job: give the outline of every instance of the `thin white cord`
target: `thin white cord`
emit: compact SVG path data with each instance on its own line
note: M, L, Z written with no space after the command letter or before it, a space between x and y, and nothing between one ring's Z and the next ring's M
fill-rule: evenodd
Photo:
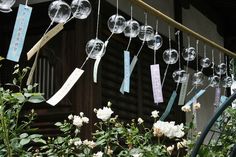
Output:
M99 28L99 24L100 20L99 22L100 18L100 10L101 0L98 0L98 7L97 16L97 20L96 33L96 39L98 39Z

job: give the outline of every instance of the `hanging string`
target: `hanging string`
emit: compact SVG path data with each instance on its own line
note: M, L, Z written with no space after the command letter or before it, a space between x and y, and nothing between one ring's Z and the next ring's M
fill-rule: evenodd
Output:
M206 58L206 44L204 44L204 58Z
M225 56L226 69L226 76L228 76L228 58L229 57Z
M213 71L213 75L214 77L215 69L214 71L215 66L214 68L215 64L214 53L214 48L212 51L212 65Z
M199 40L197 40L196 43L196 62L197 68L197 72L199 72L199 62L198 64L199 58Z
M170 28L171 30L170 26L168 26L168 30L169 44L169 51L171 51L171 32ZM169 65L168 63L167 66L165 70L164 75L162 82L162 87L163 87L166 77L168 71Z
M187 49L189 52L190 44L190 36L188 34L187 38L188 46L187 45ZM189 61L188 59L187 62L186 73L188 73Z
M26 6L28 6L28 0L26 0L25 5Z
M159 23L158 19L156 19L156 35L158 35L158 27ZM156 64L156 50L154 48L154 64Z
M119 0L117 0L116 7L117 5L116 11L118 17L119 4Z
M51 22L44 33L43 34L42 38L41 39L43 40L40 40L39 47L36 53L36 55L32 66L28 77L27 82L26 84L28 85L32 83L34 73L37 65L39 54L41 47L42 42L44 39L46 34L54 23L54 21L59 11L59 9L58 9L55 14L55 15L52 20ZM26 0L26 5L28 4L28 0Z
M171 29L169 25L168 28L168 36L169 40L168 38L169 42L169 50L171 50L171 30L169 29Z
M99 28L100 18L100 7L101 3L100 5L101 1L102 0L98 0L98 5L97 18L96 32L96 39L98 39Z
M133 7L131 4L130 9L131 13L130 11L131 19L130 21L132 25L133 15ZM130 35L128 44L126 50L127 52L129 48L132 40L132 36ZM133 29L131 27L131 31L130 29L131 32L129 33L132 34Z
M222 63L222 56L220 51L219 54L219 64Z
M100 12L101 0L98 0L98 4L97 17L96 33L96 39L98 39L99 29L100 16ZM95 44L90 52L81 66L80 68L81 70L89 59L93 51L96 46Z
M116 10L116 14L115 19L114 28L113 28L114 30L117 24L117 20L116 20L118 16L119 6L119 1L117 0L116 6L117 4L116 8L117 6ZM110 39L114 34L114 31L112 31L112 32L108 38L107 37L106 43L108 43Z
M181 49L180 46L180 31L179 30L174 34L177 35L178 41L178 46L179 60L179 70L181 70L181 61L180 54L181 56L180 49Z
M144 39L140 48L137 54L137 58L138 57L145 43L146 37L146 30L147 32L146 27L145 28L144 37ZM147 24L147 12L144 12L145 18L145 27L146 26L148 25Z
M206 53L206 44L204 44L204 59L207 58ZM201 71L202 72L204 68L202 66Z

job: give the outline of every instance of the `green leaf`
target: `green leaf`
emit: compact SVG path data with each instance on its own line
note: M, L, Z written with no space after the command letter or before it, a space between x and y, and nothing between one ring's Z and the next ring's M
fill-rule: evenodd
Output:
M21 93L13 93L12 96L17 99L20 103L23 103L25 100L25 98L23 94Z
M40 138L36 138L32 140L36 143L41 143L46 144L46 141Z
M40 103L45 101L44 97L41 95L32 95L28 100L28 102L35 103Z
M28 137L28 134L26 133L22 133L20 136L21 139Z
M58 122L54 124L54 125L59 127L63 125L61 122Z
M30 139L39 138L41 138L43 136L39 134L33 134L29 136Z
M24 93L24 96L28 98L32 96L32 94L30 93Z
M21 139L20 144L21 145L23 146L29 143L30 141L30 139Z

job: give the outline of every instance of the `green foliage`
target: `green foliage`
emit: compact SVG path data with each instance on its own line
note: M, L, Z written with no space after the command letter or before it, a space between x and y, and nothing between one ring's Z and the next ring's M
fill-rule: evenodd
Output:
M35 134L29 135L28 133L32 131L31 125L35 118L36 114L33 109L28 115L25 115L24 119L23 117L24 121L20 121L20 114L23 106L28 102L40 103L40 102L44 101L42 94L38 93L33 93L32 91L37 85L32 86L32 85L22 89L22 83L25 76L29 68L25 68L20 70L18 65L16 65L13 74L15 77L12 84L7 84L7 86L12 87L17 87L18 90L14 91L0 87L0 156L6 156L10 157L15 156L21 156L28 157L32 156L32 148L27 146L30 142L40 143L44 143L46 142L42 139L42 135Z

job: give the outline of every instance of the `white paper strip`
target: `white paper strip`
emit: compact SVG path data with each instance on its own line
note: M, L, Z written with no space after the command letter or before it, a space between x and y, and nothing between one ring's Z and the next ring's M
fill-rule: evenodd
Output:
M42 37L31 49L27 54L27 59L30 60L38 50L42 47L52 38L57 34L63 29L63 24L57 24L57 25Z
M152 87L153 92L154 102L158 104L158 103L162 103L163 101L163 97L162 88L160 74L160 69L159 64L154 64L156 65L151 65L150 67L151 71Z
M93 79L94 83L97 83L97 79L98 67L100 63L102 57L98 57L95 62L94 64L93 75Z
M215 110L215 112L217 108L218 108L220 104L221 91L220 87L217 87L215 90L215 98L214 102Z
M130 69L130 77L131 75L138 60L138 57L136 56L134 56L131 62ZM124 93L124 78L123 80L120 88L120 91L123 95Z
M71 89L81 76L83 73L85 71L78 68L76 68L68 78L64 84L55 95L51 97L47 102L49 104L53 106L54 106L60 102L66 95Z
M180 94L179 98L178 105L184 105L187 92L187 90L189 79L189 74L186 74L186 82L182 83L181 88Z

